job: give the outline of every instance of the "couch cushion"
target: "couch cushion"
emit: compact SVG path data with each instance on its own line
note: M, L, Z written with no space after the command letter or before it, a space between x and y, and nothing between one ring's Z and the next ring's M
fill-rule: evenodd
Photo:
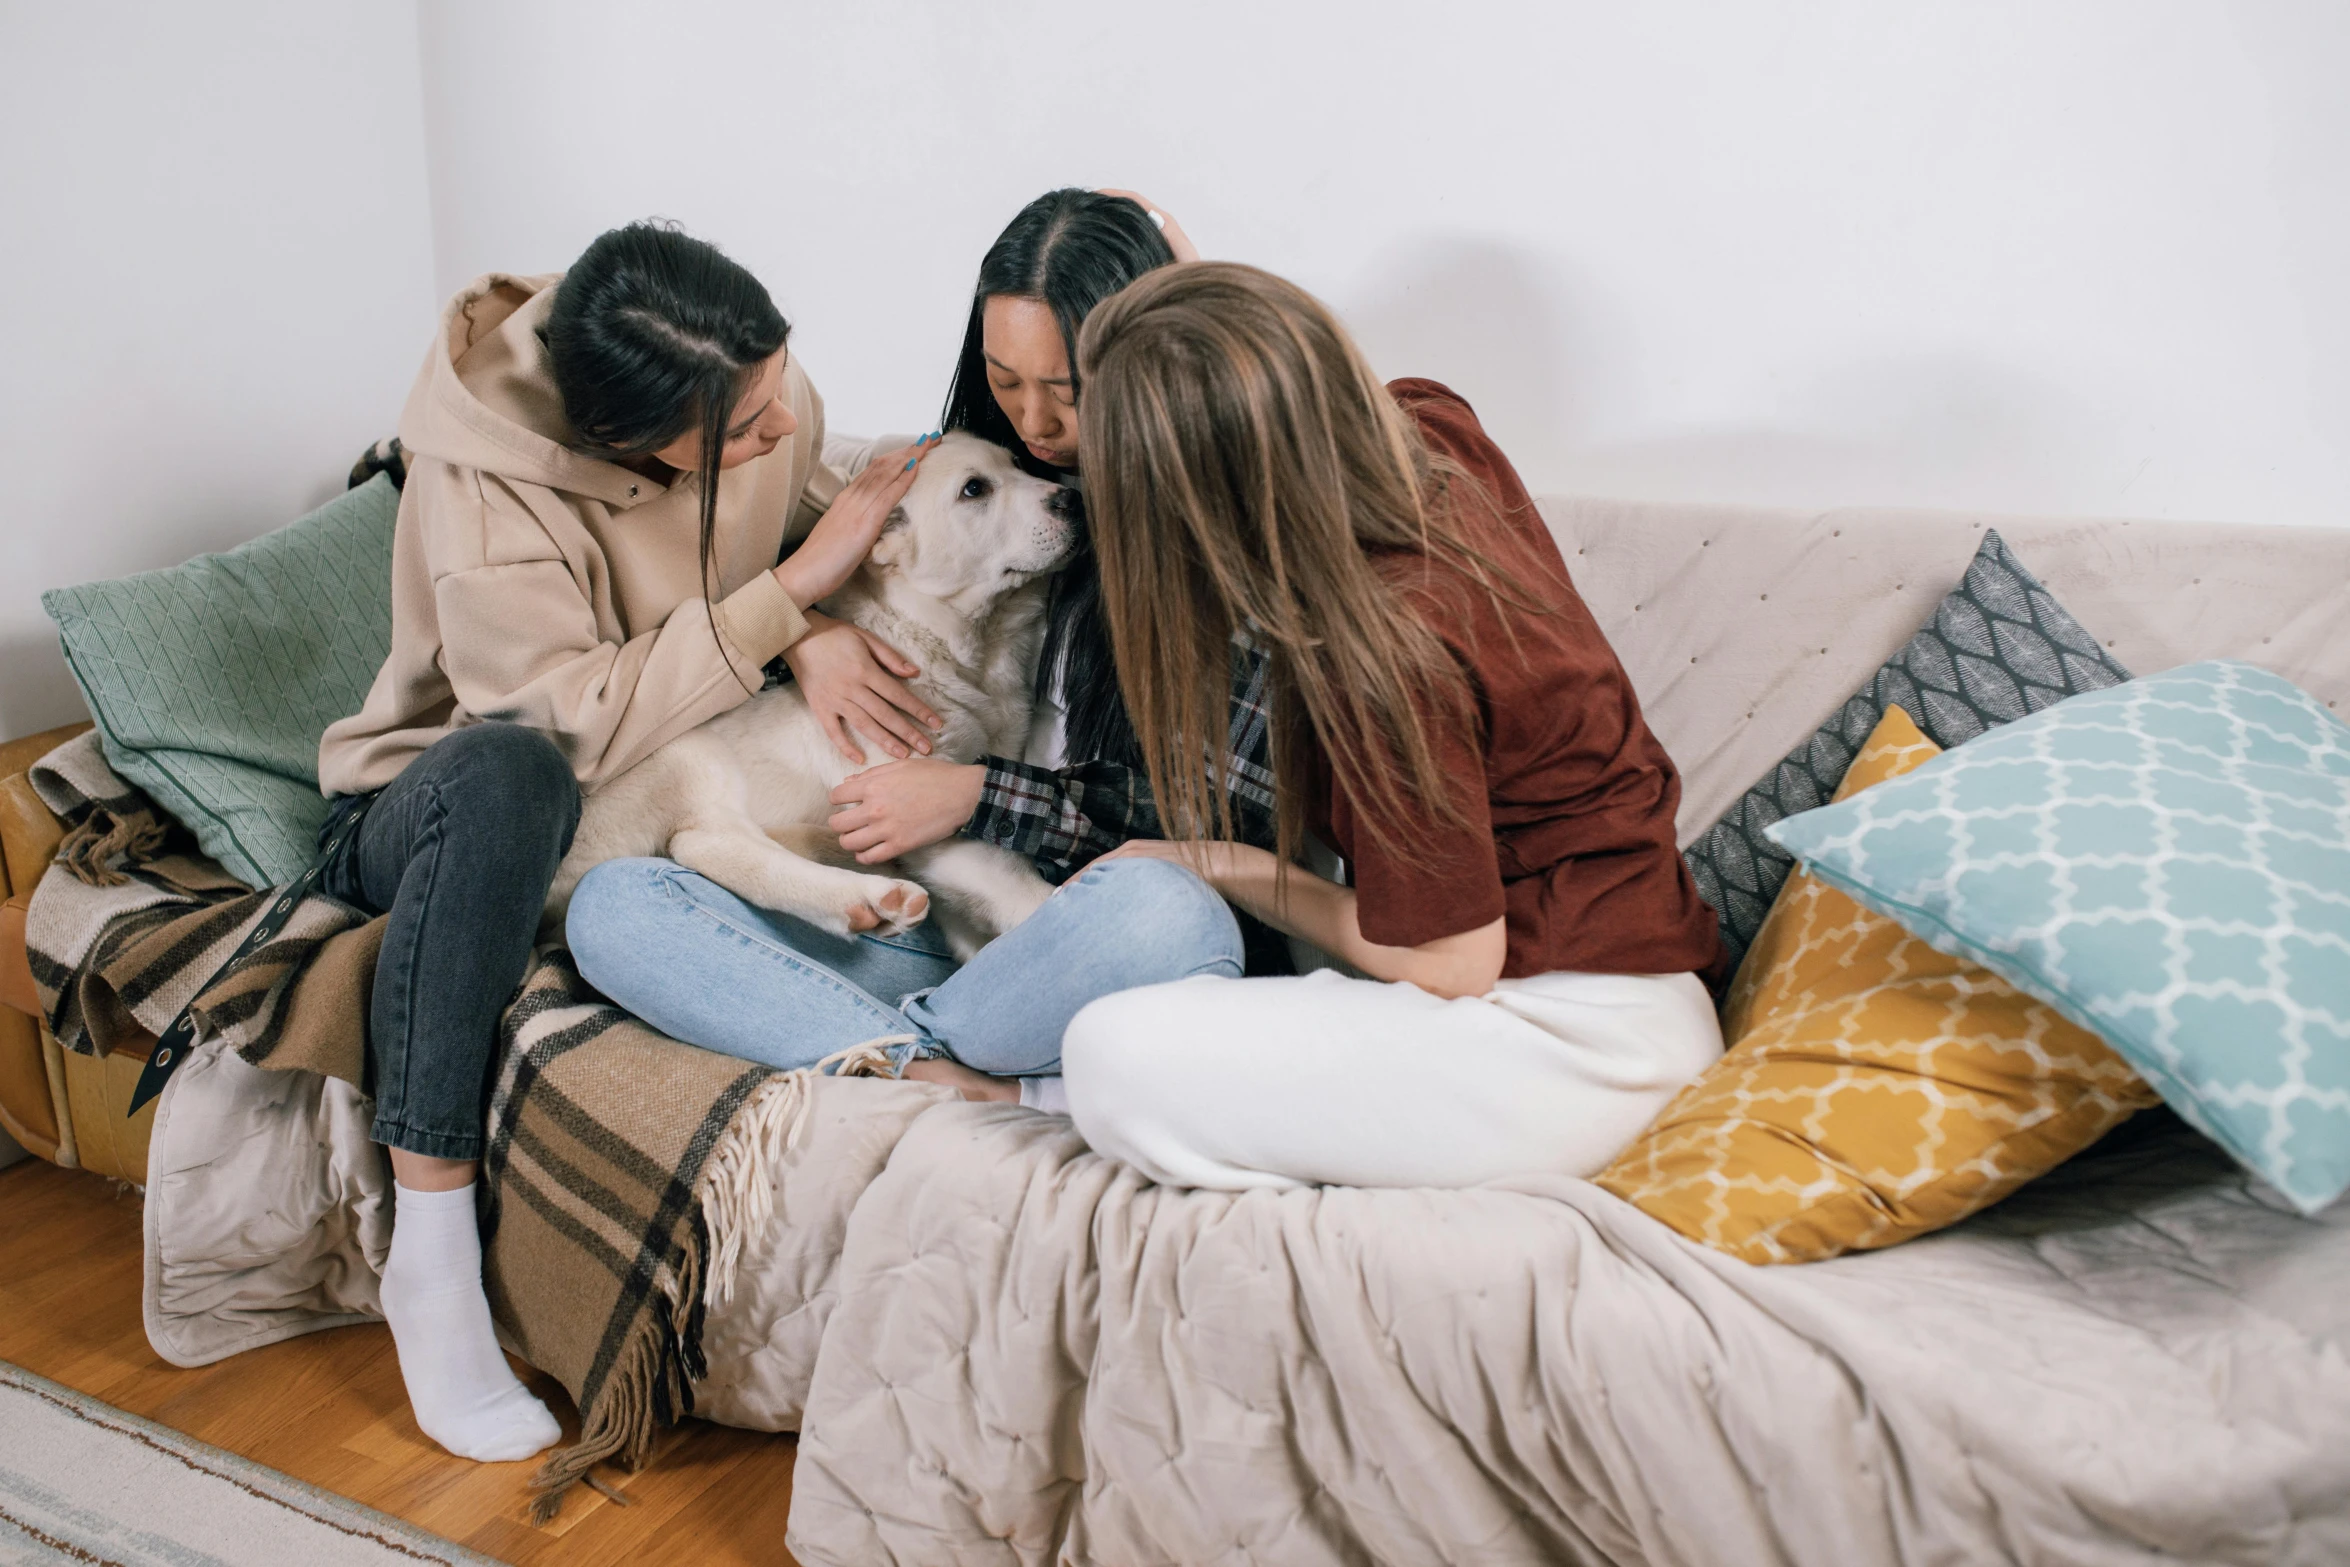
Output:
M2016 561L1997 532L1988 529L1961 582L1940 602L1929 621L1807 741L1784 758L1684 852L1701 893L1717 911L1732 964L1740 962L1793 867L1793 859L1766 835L1772 823L1826 803L1889 706L1900 704L1935 745L1946 749L2082 691L2100 689L2128 679L2130 674Z
M109 764L193 831L205 853L257 888L289 880L307 864L327 808L317 789L317 741L327 724L359 707L390 646L390 550L399 497L388 479L380 476L295 523L223 554L201 556L178 567L46 593L43 599L102 735Z
M2249 665L2215 660L2079 697L1997 731L1908 776L1778 824L1771 834L1814 873L1949 952L1978 962L2103 1036L2184 1116L2307 1212L2350 1190L2350 728L2290 682Z
M1788 879L1742 967L1725 1013L1726 1054L1686 1089L1595 1182L1691 1238L1752 1263L1804 1262L1891 1244L1956 1223L2066 1160L2156 1097L2131 1068L2095 1036L1976 964L1948 955L1824 883L1799 873ZM1922 766L1940 752L1897 705L1887 710L1837 791L1839 800Z
M2062 604L2137 676L2213 658L2240 658L2285 676L2350 718L2350 639L2339 634L2350 612L2350 528L2050 518L1876 508L1813 511L1543 496L1537 501L1573 572L1578 591L1630 671L1646 717L1683 774L1677 840L1688 847L1905 644L1964 573L1989 526Z

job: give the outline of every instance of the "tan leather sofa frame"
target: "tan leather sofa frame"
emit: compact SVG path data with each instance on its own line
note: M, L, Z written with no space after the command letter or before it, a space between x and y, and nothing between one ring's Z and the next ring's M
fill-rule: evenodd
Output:
M90 727L82 722L0 745L0 889L7 896L0 908L0 1126L32 1153L59 1165L143 1184L153 1105L127 1116L130 1096L144 1062L143 1052L125 1050L100 1060L65 1052L47 1030L26 956L25 913L31 895L65 831L33 791L25 772L39 757Z

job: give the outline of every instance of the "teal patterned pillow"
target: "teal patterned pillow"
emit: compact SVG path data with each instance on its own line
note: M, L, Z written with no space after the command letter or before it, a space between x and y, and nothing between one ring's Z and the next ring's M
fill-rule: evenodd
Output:
M399 494L381 475L291 525L222 554L202 556L177 567L45 593L42 604L59 627L65 655L90 707L111 766L192 830L203 850L249 886L267 887L292 879L309 863L327 807L317 789L317 748L325 725L358 708L389 650L391 548Z
M1771 835L1816 874L1946 951L1982 964L2105 1038L2181 1114L2308 1213L2350 1189L2350 728L2290 682L2242 662L2205 662L2078 697L1988 733L1902 778L1773 826Z
M1945 751L2073 695L2123 682L2131 676L2010 552L1998 532L1989 529L1959 584L1939 603L1931 619L1813 735L1755 783L1684 855L1702 897L1716 910L1732 967L1742 961L1794 864L1768 834L1772 823L1827 803L1888 707L1900 705L1928 738Z

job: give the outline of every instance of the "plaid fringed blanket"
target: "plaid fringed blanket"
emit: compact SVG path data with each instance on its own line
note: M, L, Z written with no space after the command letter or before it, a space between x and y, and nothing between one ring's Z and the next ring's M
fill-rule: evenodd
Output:
M504 1017L483 1184L486 1283L497 1318L525 1359L559 1379L582 1411L582 1442L551 1457L535 1480L541 1518L600 1460L641 1465L659 1429L691 1412L704 1308L725 1301L743 1244L769 1222L775 1172L807 1118L810 1072L779 1073L683 1045L655 1032L591 991L561 949L543 949ZM317 1071L362 1087L367 1002L384 922L327 897L308 898L279 936L214 976L273 894L247 889L191 850L182 831L108 768L92 734L54 752L33 770L34 787L72 830L27 912L33 967L59 1041L89 1054L145 1045L193 996L205 1038L220 1038L257 1067Z
M691 1382L705 1374L700 1345L704 1307L725 1302L744 1242L769 1222L775 1171L807 1119L811 1072L782 1073L679 1044L602 999L580 979L566 952L546 948L505 1017L502 1063L491 1106L484 1222L485 1276L494 1310L526 1360L561 1380L582 1410L582 1439L541 1468L536 1516L552 1516L564 1490L604 1458L639 1468L657 1431L692 1411Z
M281 932L224 973L220 968L268 907L272 893L248 888L196 851L188 834L107 766L95 731L49 753L29 773L35 791L68 828L53 875L43 877L27 911L28 960L53 1033L63 1048L91 1055L146 1048L192 1000L207 1037L220 1037L254 1065L313 1070L362 1086L366 1000L382 924L331 898L307 898Z

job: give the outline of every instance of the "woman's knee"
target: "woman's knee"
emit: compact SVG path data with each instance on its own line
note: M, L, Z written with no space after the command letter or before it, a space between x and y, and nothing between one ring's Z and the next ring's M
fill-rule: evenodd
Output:
M521 725L493 722L467 726L439 740L428 753L444 809L480 820L495 844L542 853L551 847L557 859L567 851L581 811L580 787L560 749L543 733Z
M1140 857L1116 859L1088 867L1081 875L1081 885L1088 895L1088 924L1110 939L1130 940L1169 959L1170 978L1202 973L1237 977L1245 966L1245 947L1237 919L1224 899L1197 873L1176 861Z
M1090 1004L1073 1018L1063 1039L1063 1072L1069 1108L1078 1129L1097 1152L1127 1162L1159 1184L1224 1187L1288 1183L1282 1178L1228 1168L1205 1148L1218 1140L1210 1128L1241 1077L1216 1050L1213 1035L1246 980L1197 977L1107 996Z
M1078 1010L1065 1029L1062 1056L1064 1073L1114 1073L1121 1064L1120 1051L1140 1032L1134 1025L1147 1017L1147 1012L1137 1008L1151 986L1099 997Z
M565 918L565 942L584 976L593 982L629 968L635 955L645 952L647 927L668 900L666 877L677 869L672 862L653 858L630 858L607 861L588 870L574 891Z
M435 743L433 750L444 750L468 770L480 771L535 793L559 793L566 789L576 795L576 783L558 745L546 734L531 727L507 722L485 721L455 729Z
M1158 1097L1147 1081L1157 1036L1154 986L1115 993L1092 1001L1074 1015L1064 1032L1061 1053L1062 1073L1081 1127L1098 1151L1124 1156L1124 1133L1135 1112Z

